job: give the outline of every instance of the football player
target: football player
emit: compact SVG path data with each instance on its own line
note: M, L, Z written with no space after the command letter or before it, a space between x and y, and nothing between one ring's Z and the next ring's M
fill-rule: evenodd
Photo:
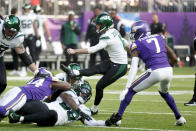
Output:
M36 62L36 54L37 54L35 46L35 37L38 38L40 37L38 31L36 24L36 15L30 12L31 10L31 5L29 4L24 4L23 8L24 12L24 14L18 16L21 22L21 30L24 34L24 41L23 43L25 48L28 47L29 49L30 54L32 58L33 62ZM26 69L23 65L22 67L22 71L20 72L20 76L26 76L27 74Z
M165 43L164 39L161 35L157 34L153 35L150 35L150 31L149 26L146 22L142 21L137 21L132 25L131 29L130 38L135 40L135 42L130 46L130 50L132 58L131 68L130 69L126 88L123 91L120 96L121 100L120 106L118 112L119 113L114 114L109 118L111 119L106 120L106 125L109 126L113 124L115 125L119 125L123 116L125 110L131 101L133 96L137 93L148 88L157 83L161 83L158 89L161 96L165 101L173 112L175 116L176 120L175 125L182 125L186 123L186 121L183 116L182 117L180 113L178 110L174 100L172 96L168 92L173 73L173 70L171 66L172 66L176 63L177 59L176 55L173 52ZM147 71L142 74L134 81L133 81L136 75L138 67L138 63L140 57L145 63L148 69ZM169 63L168 57L169 55L170 61Z
M38 5L34 7L34 12L36 15L36 23L38 31L40 37L36 40L36 66L39 67L39 58L41 51L42 50L46 50L47 48L46 40L45 37L44 33L46 33L49 43L53 42L52 41L51 35L46 23L46 19L47 20L45 16L46 15L41 14L43 13L42 8Z
M196 74L195 72L195 77L194 88L194 92L192 98L189 102L184 103L185 106L196 106ZM195 57L196 60L196 28L195 30L195 37L193 42L194 46L193 44L194 47L194 51Z
M19 110L27 101L39 100L43 100L46 97L52 94L56 90L58 89L63 90L68 90L71 88L70 84L69 84L65 82L61 82L56 79L52 76L52 73L45 68L41 67L43 68L39 68L39 71L36 76L25 85L26 86L20 87L15 87L7 91L0 103L0 114L2 117L7 116L9 112L11 109L15 111Z
M6 74L6 70L5 65L3 60L3 56L5 51L10 48L14 49L25 64L30 70L36 74L38 73L38 70L32 60L30 56L28 55L23 46L24 36L23 32L20 31L20 22L19 18L13 15L8 15L4 20L4 21L0 19L0 94L3 92L7 85Z
M34 101L26 103L24 106L17 114L13 111L10 112L9 117L9 121L10 123L23 122L32 122L37 123L38 126L51 126L64 125L75 122L76 120L80 120L85 124L91 126L103 126L105 125L105 121L101 121L101 120L97 121L91 117L90 118L91 113L90 111L85 105L81 104L79 97L80 97L85 101L82 102L86 102L90 99L91 95L91 88L88 82L84 82L79 88L81 88L76 92L71 89L72 90L62 92L58 98L54 101L50 103L42 102L38 101ZM78 98L77 94L80 94ZM34 108L32 107L36 107L36 109Z
M76 70L70 71L72 70L67 70L68 72L72 77L77 76L91 76L95 74L103 74L103 76L98 82L96 86L96 94L94 104L91 109L92 113L92 114L96 114L98 111L98 105L99 105L101 101L103 96L103 92L104 88L105 88L117 80L125 74L127 70L127 52L125 48L127 46L125 42L122 38L120 34L117 30L113 28L113 20L108 14L104 13L98 16L96 20L96 24L97 32L101 35L99 39L99 43L98 44L87 49L88 48L80 49L69 49L66 51L70 54L85 54L90 53L90 54L98 51L102 49L105 49L108 53L110 58L107 60L103 61L99 64L88 69Z

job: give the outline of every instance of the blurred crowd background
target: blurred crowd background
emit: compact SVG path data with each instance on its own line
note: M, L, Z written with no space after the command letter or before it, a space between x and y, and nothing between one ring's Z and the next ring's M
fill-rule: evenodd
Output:
M40 55L39 62L40 60L40 66L47 66L53 69L59 69L60 63L68 61L77 62L82 66L87 68L92 65L94 59L95 63L100 62L103 56L97 55L91 56L87 55L73 56L73 60L67 57L65 51L67 47L73 47L71 46L67 46L64 38L68 37L67 34L64 24L72 19L77 23L71 27L74 31L77 27L79 31L76 35L74 42L71 42L72 45L75 44L74 48L83 48L97 44L92 42L92 38L87 38L88 30L93 18L96 14L95 8L99 9L99 13L104 12L108 12L111 16L114 15L113 21L116 19L116 28L121 27L118 29L121 33L124 29L124 35L122 32L121 35L129 41L129 34L130 28L134 21L140 20L144 20L148 22L152 29L154 25L156 29L160 22L161 31L157 32L165 35L168 44L176 53L178 57L178 63L176 66L180 67L185 66L195 66L195 59L193 47L193 40L196 34L196 0L0 0L0 11L2 16L11 14L11 9L15 7L18 11L18 15L24 13L23 8L24 4L27 3L31 4L32 8L32 13L34 7L38 5L41 7L42 13L47 18L46 23L51 35L51 41L46 36L47 47L43 49ZM13 69L12 64L13 59L9 50L4 59L7 64L7 68ZM69 18L71 14L74 18ZM154 14L157 18L153 18Z

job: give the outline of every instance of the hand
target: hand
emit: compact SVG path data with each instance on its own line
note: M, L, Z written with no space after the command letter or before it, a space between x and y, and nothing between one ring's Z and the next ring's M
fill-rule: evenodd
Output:
M74 23L73 25L71 25L72 30L75 30L76 27Z
M61 46L62 44L62 46L63 51L66 47L62 42Z
M88 115L81 111L79 107L76 111L78 112L81 117L89 121L90 120L92 120L92 118Z
M41 45L41 40L36 40L36 47L40 47Z
M76 53L74 49L69 48L68 50L67 48L67 52L69 55L74 54Z
M121 92L120 97L120 101L122 101L125 97L125 96L127 93L128 92L128 88L126 88Z

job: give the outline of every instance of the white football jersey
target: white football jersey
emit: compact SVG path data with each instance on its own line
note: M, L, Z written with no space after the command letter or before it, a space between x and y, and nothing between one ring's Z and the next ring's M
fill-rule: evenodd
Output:
M62 108L64 107L60 104L64 102L63 101L61 97L59 96L56 100L56 101L49 103L45 103L48 107L50 110L54 110L56 111L58 116L57 119L57 123L56 121L55 125L63 125L71 123L72 123L76 120L72 120L69 118L73 116L70 116L69 110L67 110L64 108ZM76 103L77 104L79 105L79 102L78 97L74 91L72 90L68 90L70 91L66 91L62 93L66 93L72 96L73 99ZM81 105L79 106L82 111L89 115L91 115L91 113L89 109L84 105ZM75 115L77 115L74 117L79 117L77 118L81 117L76 113Z
M46 50L47 48L47 46L45 37L44 32L44 23L46 20L46 19L45 15L36 14L36 22L38 30L38 33L41 38L41 40L42 50Z
M44 36L44 30L43 25L46 20L46 19L45 15L43 15L37 14L36 17L36 21L39 34L41 37Z
M1 57L3 56L5 51L10 48L14 48L18 46L22 43L23 43L24 39L24 34L22 32L18 32L17 34L13 39L9 40L5 39L5 38L2 32L3 24L3 20L0 20L0 57Z
M20 15L18 16L20 20L21 24L21 30L24 34L28 36L28 35L33 34L34 35L35 34L33 26L33 23L36 18L36 15L33 13L26 13L28 14Z
M88 53L93 53L99 50L104 49L108 52L110 59L112 62L120 64L126 64L128 63L126 47L127 46L127 42L125 42L123 38L122 38L120 34L116 29L112 28L113 29L110 29L100 36L99 41L100 42L96 45L89 48L88 49Z

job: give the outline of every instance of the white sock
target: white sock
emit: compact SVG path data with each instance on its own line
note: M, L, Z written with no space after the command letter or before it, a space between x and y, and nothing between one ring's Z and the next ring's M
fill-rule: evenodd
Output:
M36 67L39 68L40 61L36 61Z
M22 72L26 72L26 67L23 66L21 70Z
M95 111L98 110L98 105L93 105L91 109L91 110Z
M73 70L73 73L78 76L79 74L80 76L80 72L77 70Z
M21 116L19 121L22 122L24 121L24 116Z

